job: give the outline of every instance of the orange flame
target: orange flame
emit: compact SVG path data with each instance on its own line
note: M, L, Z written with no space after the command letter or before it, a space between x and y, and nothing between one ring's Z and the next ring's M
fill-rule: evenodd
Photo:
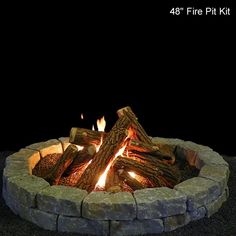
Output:
M99 144L97 145L98 144L94 144L95 148L96 148L96 152L98 152L103 142L103 136L101 136L101 139Z
M105 122L105 118L104 115L101 119L97 119L97 125L98 131L105 131L106 121Z
M107 174L110 168L114 161L117 157L122 155L127 145L127 142L123 147L118 150L114 157L107 166L104 172L100 177L95 187L95 189L103 189L105 186Z

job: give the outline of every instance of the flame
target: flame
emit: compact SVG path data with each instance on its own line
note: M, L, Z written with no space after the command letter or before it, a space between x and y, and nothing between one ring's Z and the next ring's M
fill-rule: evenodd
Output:
M81 113L81 118L83 121L84 118L83 113Z
M134 178L136 177L136 174L135 173L130 171L131 172L128 172L131 177Z
M92 161L92 158L87 164L85 164L84 168L83 166L83 171L87 168Z
M98 131L105 131L106 121L105 122L105 118L104 115L101 119L97 119L97 125Z
M74 145L76 146L78 151L80 151L84 149L84 146Z
M97 145L98 144L94 144L95 148L96 148L96 152L98 152L103 142L103 136L101 136L101 139L99 144Z
M93 132L95 129L93 124L92 127Z
M107 174L110 168L114 161L117 157L122 155L127 145L127 143L123 145L123 147L118 150L114 157L107 166L103 174L100 176L98 181L95 187L95 189L103 189L105 186Z

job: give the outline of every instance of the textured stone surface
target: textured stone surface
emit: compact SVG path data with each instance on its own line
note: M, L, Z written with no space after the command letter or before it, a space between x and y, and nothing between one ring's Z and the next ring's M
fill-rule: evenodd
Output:
M8 179L6 187L9 196L20 204L30 207L35 207L35 199L37 192L49 186L49 183L44 180L44 179L36 177L37 176L15 176L17 177L12 177Z
M157 234L163 232L163 223L161 219L153 219L149 220L143 220L123 221L111 221L110 230L110 235L114 236L137 235Z
M28 164L30 172L30 174L32 173L32 169L33 169L40 159L40 155L38 151L27 149L22 149L18 152L16 152L6 158L6 166L10 165L8 164L17 163L15 164L19 163L24 162Z
M222 205L227 199L227 195L225 190L219 197L219 198L214 201L209 203L209 204L206 205L207 213L207 217L209 217L218 211Z
M19 212L20 217L35 224L44 229L51 230L56 230L57 228L57 220L58 216L57 215L41 211L37 209L30 208L20 205L19 204L20 214Z
M18 215L20 211L19 207L19 203L13 198L11 197L5 189L3 189L3 193L2 191L3 197L4 199L6 204L14 213L14 214Z
M64 152L69 145L70 145L69 138L70 137L60 137L58 140L61 142Z
M196 162L196 166L199 170L200 169L205 165L215 164L218 165L224 165L228 166L228 164L223 158L223 157L216 152L214 151L204 150L206 151L199 151L197 154Z
M63 186L51 186L49 187L44 189L37 194L37 205L40 210L50 212L57 214L72 216L81 216L81 207L82 201L87 194L86 190L81 190L81 189Z
M29 170L30 169L26 166L28 165L23 164L23 166L19 165L22 167L18 168L20 167L16 164L15 165L11 164L4 168L3 173L3 188L7 187L6 186L7 179L11 177L22 176L28 176L30 175Z
M198 208L190 212L189 213L190 217L192 221L201 219L201 218L205 217L206 213L206 209L205 207L202 207Z
M218 183L214 181L205 178L199 177L196 177L189 179L175 186L174 189L175 189L187 195L187 202L188 210L191 211L205 205L214 200L217 199L220 194L220 187Z
M185 213L185 214L178 215L167 217L163 219L164 225L164 231L170 231L175 230L175 229L183 226L189 223L190 222L190 218L189 214Z
M181 145L185 142L183 140L175 138L166 138L158 137L154 137L153 136L152 141L155 143L171 145L174 146Z
M26 148L36 150L40 152L41 157L43 157L49 154L56 153L63 153L63 151L62 146L60 141L56 139L52 139L44 142L35 143L28 146L26 146Z
M186 141L177 146L175 152L177 157L181 159L186 159L189 164L198 168L200 167L196 165L197 160L198 152L203 151L211 151L212 149L206 146L194 143L190 141Z
M135 201L131 193L125 192L112 193L106 192L92 192L83 200L82 213L83 217L90 219L105 220L131 220L135 218L136 216L136 206Z
M196 152L203 151L212 151L212 148L209 147L204 145L195 143L191 141L186 141L181 144L179 145L182 147L186 149L190 149Z
M199 175L199 176L207 178L215 181L218 182L221 188L221 192L222 194L227 186L227 184L229 176L229 167L224 165L204 165L201 169Z
M153 188L138 190L134 192L134 196L136 200L137 206L137 218L140 219L152 219L169 216L171 215L175 215L184 213L186 210L186 195L177 191L176 190L165 187L160 187L162 188Z
M84 235L108 235L109 233L109 222L100 220L99 221L86 219L82 218L72 217L63 216L59 216L58 219L58 231L61 232L71 232L78 233Z
M7 157L6 162L6 166L3 173L3 187L2 192L6 203L14 213L44 229L55 230L66 232L73 232L85 235L142 235L157 234L163 231L171 231L186 224L191 220L197 220L202 218L207 215L208 217L217 212L228 196L228 190L227 183L229 175L229 170L228 165L219 154L211 150L211 148L188 141L176 139L153 138L160 143L176 149L177 157L182 158L186 158L190 163L201 169L199 177L192 178L177 185L174 190L166 188L148 189L135 191L134 197L129 193L117 193L95 192L88 195L86 191L63 186L50 186L47 182L40 178L30 175L32 170L40 159L40 153L42 157L52 153L60 153L67 147L69 138L61 138L58 140L51 140L44 142L31 145ZM84 200L82 207L82 215L88 219L81 217L81 202ZM32 149L41 150L39 152Z

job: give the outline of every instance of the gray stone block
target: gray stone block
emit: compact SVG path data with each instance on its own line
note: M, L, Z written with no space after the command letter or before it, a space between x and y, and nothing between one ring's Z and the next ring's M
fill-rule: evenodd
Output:
M149 220L143 220L123 221L111 221L110 230L110 235L115 236L137 235L141 235L156 234L163 232L163 223L161 219L151 219Z
M131 193L125 192L112 193L106 192L92 192L84 199L82 207L82 216L89 219L106 220L131 220L135 218L136 216L136 204L134 199Z
M65 151L67 147L71 144L69 141L69 137L61 137L58 139L61 143L63 148L63 151Z
M58 221L58 231L61 232L69 232L78 233L84 235L109 235L109 222L100 220L99 221L86 219L82 218L72 217L63 216L59 216Z
M42 158L49 154L56 153L63 153L63 151L62 146L60 141L56 139L52 139L44 142L35 143L28 146L26 146L26 148L39 151Z
M205 205L214 200L217 199L220 194L220 187L218 183L212 180L200 177L195 177L182 182L173 188L187 195L187 203L188 211L193 211L193 210Z
M171 189L166 187L162 187L160 188L149 188L140 190L136 190L134 193L134 198L136 199L137 207L137 218L140 219L153 219L174 215L181 214L185 212L187 207L186 204L187 199L186 195L173 189Z
M20 211L19 207L19 203L13 198L8 194L6 190L3 190L3 197L7 206L11 209L14 214L18 215Z
M3 171L3 188L6 188L6 185L9 178L19 176L30 176L29 171L29 169L25 167L20 169L15 169L15 168L11 166L12 167L5 167Z
M196 152L203 151L212 151L212 148L209 147L204 145L198 144L194 142L190 141L185 141L184 143L180 144L180 146L186 149L190 149Z
M36 198L37 200L37 205L40 210L53 213L62 215L75 216L81 216L81 205L84 198L87 194L87 191L76 188L63 186L51 186L47 188L46 188L39 192L38 193Z
M198 208L192 211L188 212L190 216L192 222L193 221L198 220L204 217L205 217L206 213L206 209L205 207L201 207L199 208Z
M32 169L33 169L40 159L40 155L38 151L27 149L19 149L21 150L15 153L14 153L6 158L6 166L13 163L17 164L18 163L24 162L28 164L30 170L30 174L32 173Z
M207 217L209 217L218 211L221 207L223 203L227 200L227 195L225 190L215 201L211 202L210 203L206 205L207 213Z
M41 211L37 209L29 208L25 206L21 205L19 205L19 213L20 217L26 220L35 224L44 229L49 230L55 231L57 228L57 221L58 215L53 214Z
M152 142L159 144L174 146L181 145L186 141L180 139L174 138L167 138L157 137L153 137L152 140Z
M229 176L229 167L224 165L204 165L201 169L199 175L201 177L202 177L213 180L219 183L219 184L221 188L221 192L222 194L227 186L227 184Z
M12 177L7 180L6 190L7 190L9 196L14 199L14 200L20 204L30 207L35 207L35 199L37 192L49 186L49 183L44 180L44 179L34 176L15 176L17 177Z
M199 170L200 169L205 165L215 164L216 165L224 165L228 166L228 164L219 153L218 153L214 151L207 150L203 151L199 151L197 154L196 162L196 166Z
M175 229L183 226L189 223L191 219L190 218L189 214L185 213L185 214L178 215L167 217L163 219L164 225L164 231L168 232L169 231L175 230Z

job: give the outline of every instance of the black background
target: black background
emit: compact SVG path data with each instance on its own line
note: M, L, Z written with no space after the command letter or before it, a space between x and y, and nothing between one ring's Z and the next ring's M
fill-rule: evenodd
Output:
M76 126L89 128L96 123L96 119L105 114L108 131L116 120L116 110L129 104L150 136L174 137L189 140L211 146L217 151L224 154L235 155L236 151L234 138L235 130L235 89L233 85L232 63L233 49L233 17L200 17L171 16L168 11L176 5L167 4L159 7L149 6L109 6L97 8L93 6L62 9L44 7L40 10L36 8L17 13L17 9L8 8L8 13L4 19L3 65L1 84L1 150L16 150L26 145L36 142L68 135L71 127ZM80 119L80 113L84 114L85 120Z

